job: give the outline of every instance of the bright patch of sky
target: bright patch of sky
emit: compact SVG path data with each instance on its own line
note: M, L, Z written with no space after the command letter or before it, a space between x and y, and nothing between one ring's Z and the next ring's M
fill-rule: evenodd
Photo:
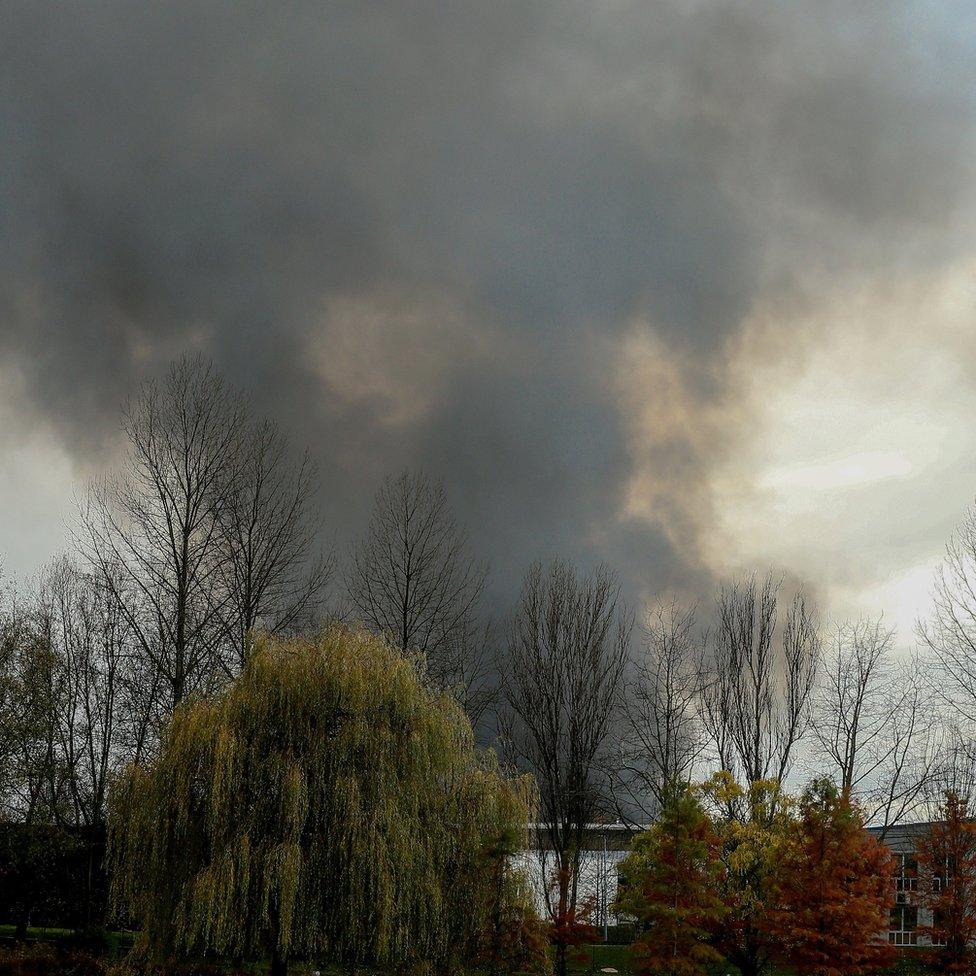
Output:
M974 314L972 265L968 262L926 280L872 285L837 293L796 329L810 339L801 356L780 356L764 367L750 363L747 384L755 405L753 430L712 482L718 527L708 551L709 562L723 573L769 563L812 583L831 617L883 614L897 628L900 646L911 645L915 620L929 610L932 578L946 540L976 493L976 398L965 363L971 362Z

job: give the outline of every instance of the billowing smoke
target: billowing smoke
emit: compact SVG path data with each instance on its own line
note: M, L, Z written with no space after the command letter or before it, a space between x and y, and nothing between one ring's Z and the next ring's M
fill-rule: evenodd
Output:
M963 4L808 2L403 2L46 2L11 0L0 17L0 352L20 394L8 432L39 417L54 424L65 448L89 467L113 456L119 400L184 349L203 350L319 459L328 529L342 542L361 527L379 476L411 464L442 475L477 548L492 564L496 599L508 599L529 558L553 553L620 566L633 593L672 587L696 591L711 574L699 545L711 526L710 470L748 431L749 405L741 388L742 359L794 355L813 337L790 335L790 318L836 281L936 266L962 249L972 228L974 43ZM746 328L760 302L784 311L759 340Z

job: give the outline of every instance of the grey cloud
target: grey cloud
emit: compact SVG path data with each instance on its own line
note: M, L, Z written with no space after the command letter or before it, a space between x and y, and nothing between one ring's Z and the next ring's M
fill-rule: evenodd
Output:
M632 467L605 349L641 316L676 350L703 402L735 400L722 365L750 307L772 276L789 293L792 276L813 267L867 274L959 246L949 226L971 202L974 40L956 29L965 8L906 3L341 3L52 3L26 0L6 4L0 47L4 149L0 163L0 350L28 377L29 409L55 422L69 451L96 457L114 438L118 402L137 382L187 346L204 349L318 456L331 528L344 538L359 528L378 475L408 463L440 472L497 572L502 600L531 554L548 548L621 564L637 586L698 585L705 570L651 529L617 521L621 492ZM408 424L390 424L371 400L344 397L326 382L310 356L331 300L391 295L431 296L431 315L449 304L491 348L463 355L450 343L429 406ZM708 452L675 449L674 484L708 475ZM399 337L404 371L411 368L411 343ZM725 440L737 434L732 410ZM388 329L409 328L393 314Z

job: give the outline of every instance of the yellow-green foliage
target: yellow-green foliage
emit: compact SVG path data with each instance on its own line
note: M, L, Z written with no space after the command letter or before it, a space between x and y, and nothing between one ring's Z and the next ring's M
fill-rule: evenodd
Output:
M775 780L756 781L745 788L736 783L727 771L716 774L702 786L703 793L714 805L716 827L722 842L722 857L726 870L725 884L730 902L743 914L765 911L767 898L781 849L790 829L793 798L783 792Z
M148 950L155 956L210 953L232 958L248 958L272 952L353 963L429 964L449 969L468 951L492 909L495 873L489 868L497 838L524 830L530 796L527 782L506 778L493 759L476 755L469 721L454 702L425 688L411 663L372 634L334 627L316 641L259 639L244 673L217 698L190 703L177 710L155 763L128 771L113 790L110 819L114 895L141 923Z
M720 891L727 910L725 925L716 945L727 960L743 972L760 973L767 971L779 947L767 936L766 923L771 909L775 907L777 872L781 853L791 830L793 799L782 792L776 780L756 781L743 788L727 772L720 772L702 786L703 797L713 806L713 821L720 840L720 857L724 870Z

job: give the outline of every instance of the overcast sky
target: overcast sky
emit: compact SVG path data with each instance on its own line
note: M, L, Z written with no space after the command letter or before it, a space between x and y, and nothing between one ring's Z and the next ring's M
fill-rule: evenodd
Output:
M362 528L379 477L408 465L439 474L493 574L492 600L505 604L531 558L556 554L618 567L632 600L706 596L720 577L769 566L805 584L831 616L883 612L909 642L944 542L976 492L976 35L970 2L656 2L459 0L455 2L58 2L7 0L0 18L0 550L7 572L29 574L64 545L75 491L119 454L119 401L183 350L202 350L321 462L327 531L343 544Z

